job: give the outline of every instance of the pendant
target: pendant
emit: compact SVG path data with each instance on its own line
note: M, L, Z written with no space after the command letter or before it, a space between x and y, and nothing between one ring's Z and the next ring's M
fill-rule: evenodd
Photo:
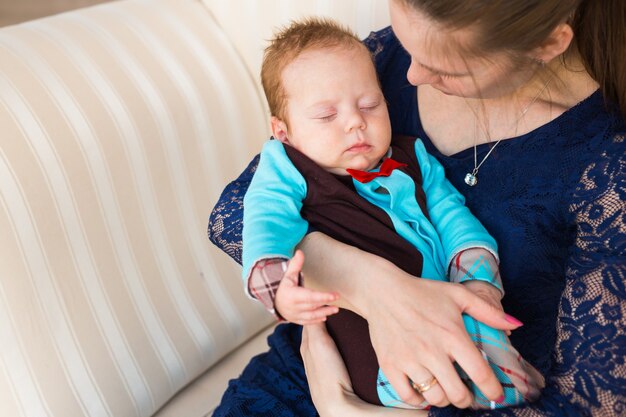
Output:
M474 174L470 173L467 173L464 179L465 183L470 186L475 186L477 183L477 178Z

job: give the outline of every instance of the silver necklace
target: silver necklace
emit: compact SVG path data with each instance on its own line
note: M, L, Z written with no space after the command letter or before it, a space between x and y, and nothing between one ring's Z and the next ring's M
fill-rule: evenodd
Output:
M487 159L491 154L496 147L504 138L499 139L491 148L487 154L483 157L479 164L477 161L477 150L476 137L474 137L474 143L473 147L474 151L474 167L471 173L468 172L465 177L464 180L467 185L472 187L476 185L478 181L477 175L480 168ZM538 99L544 92L547 88L552 78L551 76L545 83L541 90L534 97L531 101L522 111L518 117L515 121L513 127L516 127L519 123L519 121L523 118L530 108Z

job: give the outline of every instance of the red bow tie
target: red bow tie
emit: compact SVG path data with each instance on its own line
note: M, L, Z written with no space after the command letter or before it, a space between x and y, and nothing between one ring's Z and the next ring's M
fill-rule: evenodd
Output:
M367 183L371 181L375 178L381 176L387 177L391 175L391 174L394 169L407 166L407 164L398 162L390 158L386 158L380 167L379 172L371 172L352 169L345 169L353 178L362 183Z

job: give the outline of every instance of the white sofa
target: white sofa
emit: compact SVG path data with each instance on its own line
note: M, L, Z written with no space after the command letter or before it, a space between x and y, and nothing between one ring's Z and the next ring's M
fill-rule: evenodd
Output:
M272 328L273 318L243 294L239 267L206 240L207 217L224 186L238 175L269 135L265 104L257 77L264 43L274 27L302 14L328 14L352 26L361 36L388 23L386 0L123 0L0 29L0 417L77 416L210 416L230 378L236 377L251 356L266 349L265 338Z

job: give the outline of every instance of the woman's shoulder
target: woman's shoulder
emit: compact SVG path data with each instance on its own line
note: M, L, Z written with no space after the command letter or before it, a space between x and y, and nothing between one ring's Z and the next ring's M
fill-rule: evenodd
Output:
M568 148L575 149L579 157L583 159L612 150L623 149L626 144L624 137L626 133L626 123L619 113L607 106L600 91L596 92L567 111L559 117L538 130L539 137L545 134L553 137L558 144L562 144ZM587 150L582 152L583 148Z
M393 32L391 26L389 26L379 30L371 32L363 41L364 45L369 49L375 59L379 58L381 54L385 55L389 50L394 48L400 44Z
M595 105L589 112L580 111L579 122L580 129L584 134L582 138L587 140L587 146L592 150L591 155L613 158L622 158L626 149L626 122L620 113L607 106L603 99L601 94L597 94Z
M379 77L383 80L386 78L385 73L394 72L398 69L405 72L410 62L410 58L395 35L391 27L387 27L377 31L371 32L369 36L362 41L372 54Z
M564 127L559 128L561 133L570 133L562 139L570 144L562 160L577 163L578 169L573 171L570 205L571 213L579 213L604 203L607 196L612 196L610 205L615 209L616 200L626 201L625 187L626 181L626 122L619 112L607 108L601 94L595 93L595 100L588 103L588 109L581 109L564 120L564 124L570 123L570 128ZM619 195L619 199L615 199L615 195Z
M379 31L371 33L363 42L372 53L383 93L387 102L393 132L417 136L418 132L415 126L419 121L416 99L416 87L411 85L407 80L406 75L410 65L411 59L394 34L390 26Z

